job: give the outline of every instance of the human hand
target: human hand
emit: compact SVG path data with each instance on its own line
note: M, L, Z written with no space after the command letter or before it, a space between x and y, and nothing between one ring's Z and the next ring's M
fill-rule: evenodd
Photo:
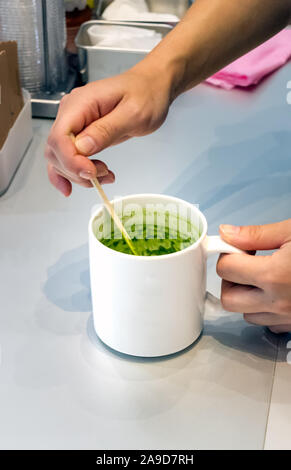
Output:
M253 256L249 254L224 254L220 256L217 265L217 273L222 279L221 301L224 309L233 312L244 312L244 317L247 322L252 324L268 326L273 333L291 332L291 219L274 224L258 226L235 227L226 225L220 227L221 237L227 242L243 250L251 251L256 250L278 250L268 256Z
M151 69L137 66L125 73L111 78L90 83L83 87L77 88L62 99L57 117L48 138L45 155L48 160L48 173L51 183L66 196L70 195L72 188L72 181L86 187L91 187L90 179L99 176L100 183L112 183L115 179L114 175L101 160L91 160L87 158L110 146L123 142L131 137L149 134L158 128L164 120L167 114L170 101L168 79L151 73ZM75 144L71 141L70 132L76 136Z

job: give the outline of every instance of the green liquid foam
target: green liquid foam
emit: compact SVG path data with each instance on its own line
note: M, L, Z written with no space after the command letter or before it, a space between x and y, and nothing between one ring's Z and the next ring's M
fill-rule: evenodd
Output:
M187 221L183 220L185 229L186 226L185 234L179 230L181 220L177 215L166 214L163 224L155 223L151 223L129 224L133 217L125 216L120 218L130 236L133 245L136 253L140 256L159 256L174 253L183 250L197 241L201 235L199 231L194 225ZM106 237L99 235L103 228L103 223L99 227L99 234L93 224L95 235L102 244L116 251L128 254L132 254L131 250L121 235L120 231L115 226L110 230L107 229L107 233ZM154 212L154 221L161 213ZM113 223L109 222L112 226Z

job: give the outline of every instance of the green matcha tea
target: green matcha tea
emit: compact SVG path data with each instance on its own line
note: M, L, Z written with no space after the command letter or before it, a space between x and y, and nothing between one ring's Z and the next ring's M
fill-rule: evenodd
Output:
M155 211L151 213L149 218L147 212L143 209L143 218L136 223L132 223L133 219L132 215L120 217L131 239L135 252L140 256L156 256L174 253L183 250L197 241L200 236L199 230L192 224L188 221L182 219L175 214L163 214ZM128 254L133 254L117 228L113 226L113 222L107 219L107 229L104 237L104 223L100 224L97 230L94 226L94 232L99 241L107 247L120 252ZM110 225L110 231L108 228L108 222Z

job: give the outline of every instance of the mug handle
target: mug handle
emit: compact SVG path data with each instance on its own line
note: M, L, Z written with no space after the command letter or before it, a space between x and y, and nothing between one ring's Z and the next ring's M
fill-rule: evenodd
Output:
M204 242L207 255L214 254L218 254L222 253L233 254L231 253L241 254L245 253L245 252L229 244L222 240L220 236L206 236L206 238Z
M243 254L246 252L239 249L229 244L222 240L220 236L206 236L204 243L205 248L207 255L224 253L229 254ZM220 299L215 296L209 292L206 293L205 307L213 313L217 313L223 310Z

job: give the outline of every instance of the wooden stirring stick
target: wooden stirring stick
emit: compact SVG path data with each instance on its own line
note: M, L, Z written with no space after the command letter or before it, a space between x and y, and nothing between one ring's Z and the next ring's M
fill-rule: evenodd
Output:
M120 219L115 211L113 206L110 202L97 178L93 178L90 180L92 184L97 190L101 198L102 199L107 210L114 222L121 232L125 241L133 254L137 256L137 252L135 250L131 240L127 232ZM73 133L70 133L70 137L75 144L75 137Z

